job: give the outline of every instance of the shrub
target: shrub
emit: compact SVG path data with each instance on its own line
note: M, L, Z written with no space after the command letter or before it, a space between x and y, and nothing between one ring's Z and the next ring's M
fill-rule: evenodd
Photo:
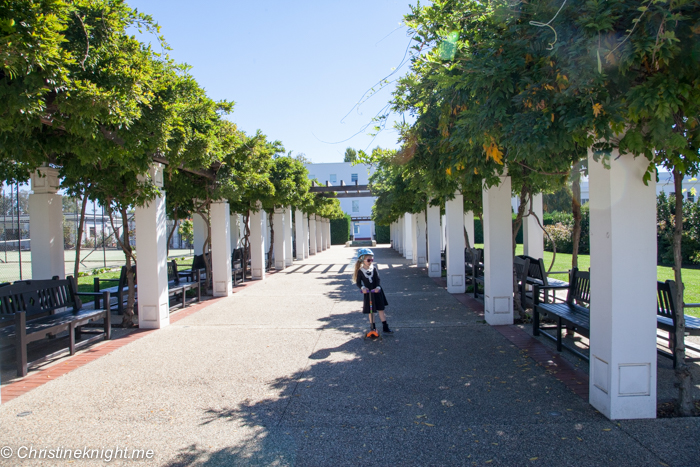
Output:
M375 229L376 239L377 244L384 243L390 243L390 226L375 225Z
M337 219L333 219L330 221L331 233L331 244L334 245L344 244L350 239L351 223L351 219L349 215L345 214L344 218Z

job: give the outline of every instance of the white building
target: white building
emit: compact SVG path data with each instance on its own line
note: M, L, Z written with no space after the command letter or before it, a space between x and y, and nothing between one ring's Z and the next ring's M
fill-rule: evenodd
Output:
M683 190L683 195L688 201L695 202L700 201L700 180L696 177L685 176L682 186ZM663 171L658 171L658 182L656 182L656 190L657 198L663 191L668 196L675 193L675 187L672 173ZM583 205L588 202L590 197L589 192L589 186L588 177L582 177L581 182L581 201ZM513 196L512 201L513 212L516 212L519 204L519 199Z
M342 182L346 185L368 185L370 175L375 171L369 165L361 164L354 165L347 162L339 163L314 163L306 165L311 180L316 180L318 184L323 185L340 186ZM373 206L377 197L348 197L339 198L341 209L351 217L352 223L351 235L356 239L375 239L374 223L371 219Z

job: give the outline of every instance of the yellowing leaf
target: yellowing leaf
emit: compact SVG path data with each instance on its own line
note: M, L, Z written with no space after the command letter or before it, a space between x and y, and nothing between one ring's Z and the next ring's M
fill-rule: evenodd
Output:
M594 115L595 116L597 117L602 111L603 107L600 103L597 103L592 106Z
M451 168L447 168L446 171L447 175L451 175L452 173Z
M533 457L528 460L532 461L536 460L539 458L537 457Z
M554 122L554 117L555 119L553 112L551 115L551 121Z
M494 160L498 165L503 165L502 158L503 154L500 150L492 138L492 142L489 146L483 145L484 150L486 154L488 160L489 158Z
M424 425L431 427L432 427L436 426L434 424L426 423L424 421Z

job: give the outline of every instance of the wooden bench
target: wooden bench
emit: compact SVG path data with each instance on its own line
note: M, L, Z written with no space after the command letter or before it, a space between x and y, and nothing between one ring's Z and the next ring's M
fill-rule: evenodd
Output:
M181 282L177 267L177 263L174 260L167 263L168 273L168 292L169 296L180 297L181 308L185 308L187 305L187 292L190 290L196 290L196 297L191 299L190 301L201 301L201 282L199 279L199 271L195 271L195 281L191 282Z
M107 291L110 293L111 297L116 297L116 309L118 314L122 316L124 309L124 304L128 298L128 284L126 270L126 266L121 267L120 275L118 279L107 279L95 277L93 281L93 292L96 293ZM137 274L136 276L136 266L135 263L132 267L134 276L135 290L135 297L138 290L138 286L136 283ZM95 308L101 308L100 299L99 295L95 295ZM106 288L102 288L104 283L111 284L117 284Z
M529 270L527 280L528 284L532 286L536 285L545 286L554 286L557 288L568 288L569 283L565 281L549 277L550 274L561 273L569 274L569 271L563 272L556 272L548 273L544 265L544 262L542 258L536 258L525 255L519 255L518 258L529 260ZM542 298L544 302L549 302L549 294L546 292ZM534 303L532 292L528 291L528 300ZM548 289L540 289L544 291ZM557 291L555 288L553 292Z
M128 298L128 284L126 274L126 266L122 266L119 279L107 279L95 278L93 285L95 293L99 292L108 291L113 296L117 298L115 306L119 315L123 314L124 304ZM201 301L201 294L200 281L196 280L191 283L182 283L177 268L176 262L174 260L167 263L168 281L168 292L169 296L175 296L184 309L187 303L186 296L187 290L197 290L197 301ZM117 285L109 288L99 289L104 282L111 283L117 283ZM100 308L100 297L95 295L95 308ZM132 269L134 273L134 281L137 282L137 267L133 264ZM135 293L137 299L138 288L138 284L135 282ZM198 270L194 273L197 278L199 273ZM191 274L187 273L187 278Z
M473 248L468 256L470 261L467 265L467 256L465 250L465 278L467 269L471 272L469 276L471 284L473 287L473 294L474 298L478 298L479 288L479 284L483 288L485 285L483 257L483 249Z
M237 286L238 284L238 276L240 276L240 281L245 283L245 272L243 260L244 253L243 248L238 248L233 250L231 259L232 277L234 285Z
M675 352L676 345L675 338L675 333L677 324L675 310L676 285L675 281L669 280L663 282L657 282L657 328L669 333L669 345L670 353L659 348L657 353L672 359L674 368L676 368L677 362ZM684 335L691 335L696 336L700 335L700 319L689 315L684 315L685 323L685 330ZM694 347L687 344L685 346L699 352L700 350ZM686 358L687 361L700 361L698 358ZM691 306L696 308L697 304L687 304L683 307Z
M76 349L103 337L108 341L111 337L111 317L109 309L84 310L79 296L88 296L95 297L94 293L87 292L79 293L74 278L70 276L66 279L20 281L0 288L0 343L14 343L16 353L17 375L21 377L26 376L29 366L45 361L66 351L63 349L29 363L27 355L27 344L64 331L68 331L69 339L68 351L73 355ZM81 336L81 326L99 319L103 319L104 332L84 341L75 343ZM109 303L109 292L105 291L100 294L105 303Z
M191 266L187 269L178 272L178 276L181 278L184 278L191 282L194 282L198 273L199 275L199 280L202 281L206 280L206 272L205 255L194 255ZM209 253L205 254L208 258Z
M530 265L530 260L516 256L513 260L513 265L516 290L513 292L518 295L522 309L534 308L534 300L532 300L532 295L527 293L527 281Z
M563 286L550 285L544 286L534 285L533 326L533 335L538 336L540 332L556 341L557 350L561 352L563 346L580 357L589 360L588 356L584 355L575 348L564 345L562 341L562 331L564 327L574 331L586 337L590 337L590 273L573 268L571 272L566 301L554 303L539 303L540 293L549 290L562 289ZM540 315L556 321L556 337L542 330L549 329L553 327L540 327Z

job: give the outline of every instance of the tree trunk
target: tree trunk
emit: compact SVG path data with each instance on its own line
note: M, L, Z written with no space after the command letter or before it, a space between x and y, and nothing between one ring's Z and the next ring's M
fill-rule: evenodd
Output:
M76 252L74 268L74 277L77 282L80 265L80 260L81 246L82 236L84 229L84 224L86 207L88 199L86 190L83 197L81 207L80 218L77 235L76 244Z
M201 216L204 221L207 228L207 237L202 246L202 252L205 268L206 279L204 287L205 289L205 293L208 293L210 289L210 285L213 283L211 262L212 258L211 246L211 224L208 207L210 203L208 199L196 212L196 213ZM205 254L209 251L209 255ZM206 212L203 210L206 209Z
M124 327L131 327L135 326L134 318L135 290L135 281L134 272L132 267L133 251L130 244L130 237L128 225L128 217L127 208L123 207L121 211L123 230L123 240L122 249L125 253L126 263L127 282L128 286L127 303L124 309L124 313L121 325Z
M166 242L166 249L169 254L170 244L175 231L177 230L179 222L179 217L178 219L177 214L174 220L174 224Z
M272 259L274 248L274 209L272 214L268 213L267 218L269 219L270 229L270 237L269 241L270 245L268 251L268 257L266 267L266 269L270 269L272 266Z
M684 308L684 286L682 280L682 258L681 245L683 229L683 200L682 187L683 175L675 167L673 171L675 191L675 225L673 237L674 269L674 276L676 284L675 310L676 318L676 324L674 336L675 346L672 350L677 363L675 371L679 393L676 409L679 416L691 416L693 407L692 392L693 385L690 371L685 361L685 348L684 339L685 331Z
M580 183L582 162L578 161L574 166L572 170L572 210L574 221L572 236L572 268L578 268L578 257L581 229L581 190Z
M528 188L523 184L520 195L519 201L518 211L515 219L512 225L512 249L513 255L515 254L517 233L520 229L522 225L522 221L525 210L528 203L528 198L530 195Z

